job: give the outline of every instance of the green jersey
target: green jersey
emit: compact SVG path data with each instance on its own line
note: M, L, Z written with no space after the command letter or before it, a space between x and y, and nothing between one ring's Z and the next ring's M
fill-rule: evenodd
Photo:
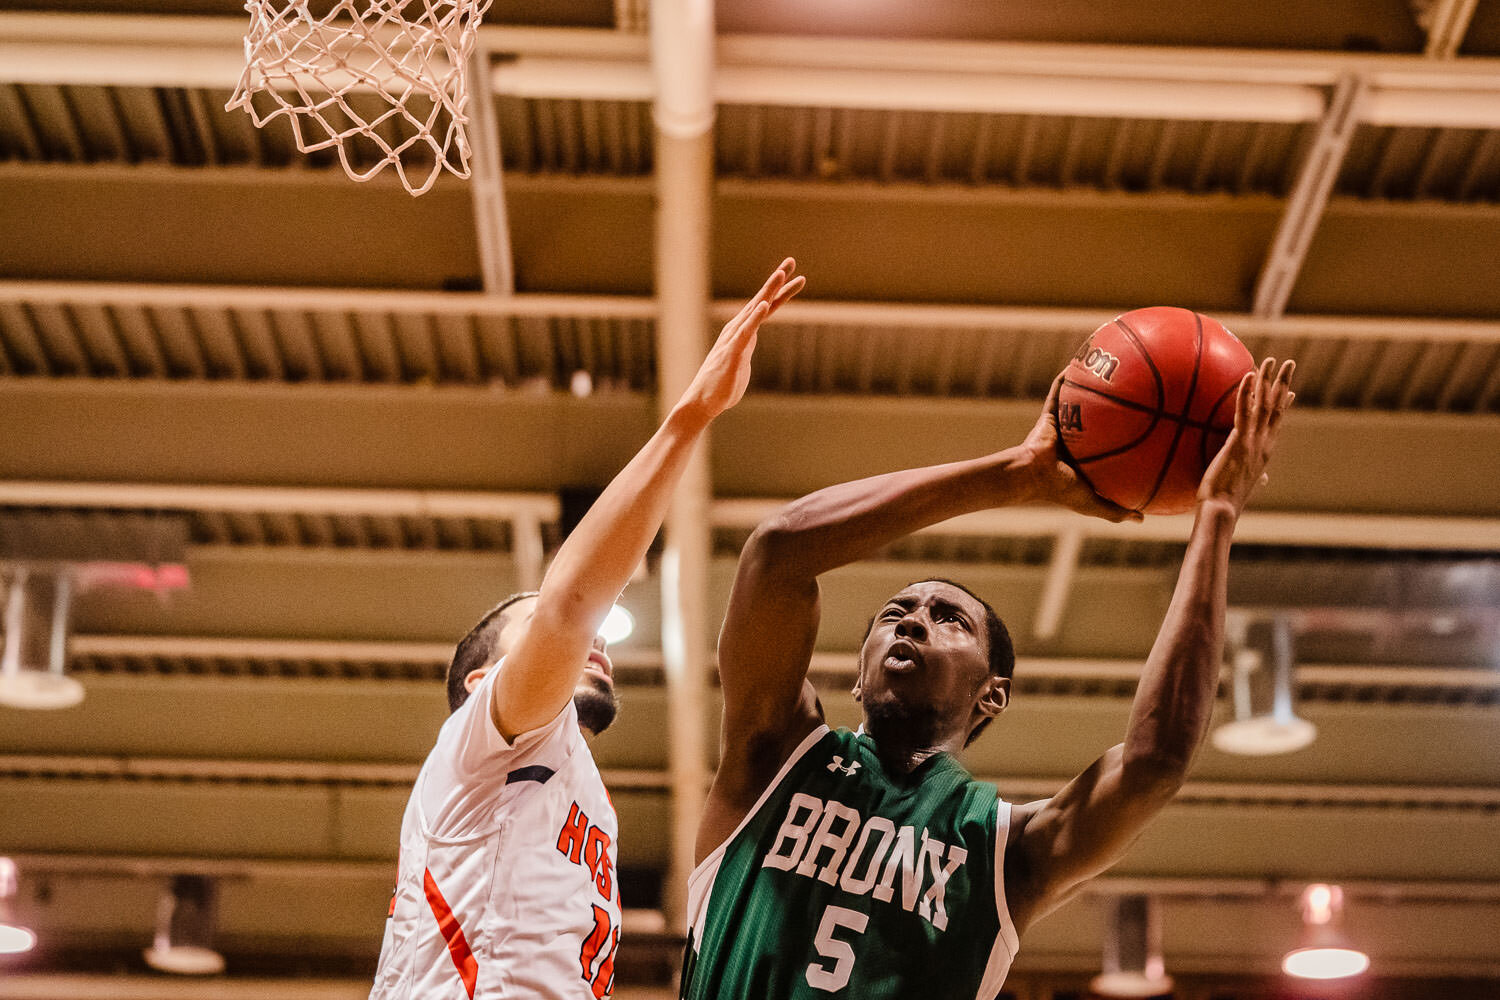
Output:
M1003 858L1011 807L998 799L994 785L978 782L949 754L936 754L908 775L887 773L869 736L820 726L800 745L738 829L695 870L689 882L689 933L680 993L684 1000L823 1000L830 996L864 999L996 997L1018 947L1004 898Z

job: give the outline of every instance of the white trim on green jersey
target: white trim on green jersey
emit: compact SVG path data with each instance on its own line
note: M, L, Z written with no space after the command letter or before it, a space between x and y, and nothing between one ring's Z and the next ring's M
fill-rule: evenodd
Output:
M1011 804L997 797L996 846L994 864L994 892L1000 927L975 1000L994 1000L999 995L1011 965L1019 949L1018 935L1009 913L1004 883L1004 858L1013 810Z
M933 995L996 1000L1019 946L1004 887L1004 857L1014 811L989 783L978 782L949 754L934 755L912 773L887 771L870 736L819 726L800 743L733 832L694 869L688 884L688 946L680 996L696 1000L926 1000Z
M688 880L688 925L695 941L702 930L707 914L707 907L719 866L726 850L758 814L769 798L773 795L794 765L831 731L825 723L815 728L792 753L752 807L729 836L695 867Z

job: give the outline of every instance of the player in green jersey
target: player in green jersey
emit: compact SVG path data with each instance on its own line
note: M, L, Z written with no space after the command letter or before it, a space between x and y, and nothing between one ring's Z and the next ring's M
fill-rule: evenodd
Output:
M1263 476L1288 405L1293 364L1267 360L1240 384L1233 432L1201 481L1193 527L1169 610L1144 668L1123 740L1050 799L1012 806L999 800L994 786L975 781L955 758L1008 704L1014 657L1006 630L987 604L957 583L922 580L899 591L877 612L863 645L854 693L865 713L862 732L830 731L806 674L819 621L819 574L865 557L907 533L966 512L1010 504L1049 502L1114 521L1140 517L1099 498L1059 456L1052 397L1025 442L983 458L899 472L827 488L796 501L758 527L743 550L718 648L724 707L720 766L704 809L689 893L690 932L681 988L687 1000L786 1000L835 996L872 1000L995 997L1027 926L1118 860L1180 786L1209 722L1220 664L1230 543L1238 517Z

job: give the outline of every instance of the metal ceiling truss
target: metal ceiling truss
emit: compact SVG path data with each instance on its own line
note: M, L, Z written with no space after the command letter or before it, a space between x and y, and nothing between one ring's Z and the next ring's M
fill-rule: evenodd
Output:
M641 296L496 295L331 289L137 285L73 282L0 282L0 376L310 384L432 384L566 389L581 370L594 390L657 390L660 359L678 356L656 345L660 312L656 300ZM1038 399L1086 332L1115 315L1107 310L808 301L791 303L768 331L756 365L755 390L827 395L879 395ZM1486 414L1500 409L1500 322L1349 316L1261 316L1225 313L1217 316L1257 353L1306 359L1302 407ZM685 357L702 356L701 334L739 309L735 301L713 303Z
M1254 294L1252 314L1274 320L1283 314L1336 180L1339 174L1359 120L1360 108L1368 89L1364 79L1355 75L1345 75L1335 86L1327 109L1315 130L1289 197Z
M426 518L470 518L539 525L556 521L560 505L555 494L373 489L338 489L217 485L24 481L0 481L0 506L277 513ZM1500 552L1500 518L1258 511L1245 512L1236 529L1236 542L1250 544L1367 549L1377 540L1380 548L1411 551ZM1151 517L1141 524L1113 524L1048 507L1023 507L970 513L924 530L923 534L992 537L1056 537L1072 533L1081 537L1156 542L1186 542L1192 522L1191 515ZM775 498L714 499L706 515L713 528L751 529L789 501Z
M421 765L287 760L252 760L216 758L0 754L0 781L42 779L67 782L209 784L320 786L330 788L378 788L404 791L414 785ZM1285 807L1305 809L1348 806L1369 809L1468 811L1500 813L1500 789L1484 786L1263 783L1189 780L1173 797L1176 805ZM607 786L617 791L676 792L678 777L667 770L606 768L601 771ZM980 772L978 779L994 782L1005 799L1022 801L1050 797L1073 778L1069 775L1019 779ZM704 768L699 795L707 789L709 775Z
M70 639L71 670L81 675L151 678L247 677L290 680L344 678L378 681L441 681L454 649L449 643L144 635L80 634ZM1500 696L1500 672L1484 668L1298 663L1296 676L1301 702L1380 704L1438 702L1445 704L1493 705ZM1139 660L1022 656L1017 661L1017 686L1056 697L1132 697L1141 671ZM653 686L663 677L663 654L658 650L626 647L611 654L617 668L628 683ZM845 686L854 678L856 662L848 652L819 652L812 654L810 676L830 690ZM715 657L705 651L705 664L711 666Z
M470 185L483 291L492 295L509 296L515 292L515 273L503 179L501 140L489 74L485 72L490 62L490 53L482 42L476 45L470 59L469 85L471 89L470 141L472 175Z
M1360 119L1370 124L1500 128L1500 60L1336 53L1296 53L1022 43L844 39L834 46L821 39L772 36L719 37L712 98L720 104L893 108L1268 122L1320 120L1328 105L1328 92L1343 75L1364 76L1371 89ZM7 14L0 17L0 80L29 83L231 88L242 70L242 18L191 18L62 14ZM481 28L481 45L499 60L492 69L495 94L650 102L657 94L647 35L633 31L491 27ZM1461 21L1461 8L1444 23Z
M1412 0L1419 25L1428 33L1423 55L1433 59L1448 60L1457 56L1474 14L1479 0Z

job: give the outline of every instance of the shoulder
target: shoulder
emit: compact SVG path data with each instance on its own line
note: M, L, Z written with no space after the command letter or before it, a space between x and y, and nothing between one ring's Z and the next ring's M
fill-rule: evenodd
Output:
M1023 840L1032 821L1051 800L1047 799L1034 800L1026 803L1006 803L997 793L997 800L1001 811L1008 812L1007 847L1014 847ZM1009 852L1011 858L1016 857L1016 852ZM1007 866L1012 862L1008 859Z

